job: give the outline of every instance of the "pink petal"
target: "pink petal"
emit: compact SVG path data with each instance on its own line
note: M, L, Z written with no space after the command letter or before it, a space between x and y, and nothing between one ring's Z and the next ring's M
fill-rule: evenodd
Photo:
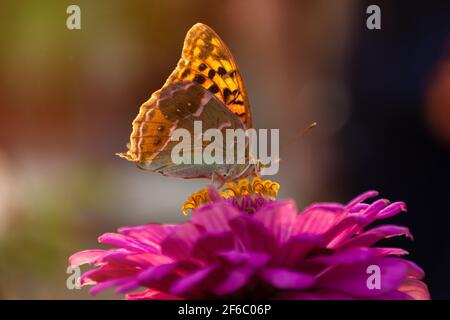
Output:
M172 263L173 261L174 260L164 255L152 253L140 253L142 254L127 255L129 256L125 259L128 261L132 262L132 263L141 267L144 268L151 266L156 266L158 265Z
M377 214L389 205L389 201L386 199L379 199L374 202L365 210L361 213L361 214L371 222L374 220Z
M339 249L347 248L352 247L366 247L371 246L383 239L390 238L396 236L406 235L407 237L412 239L412 236L408 228L392 225L382 225L384 226L377 227L367 231L353 238L348 240L339 246Z
M318 211L328 211L336 213L340 213L344 211L345 207L341 204L337 203L325 202L323 203L315 203L309 206L303 210L302 214L305 214L310 212L311 211L317 212Z
M301 234L290 238L287 242L283 244L274 252L273 261L274 265L280 265L288 267L292 267L296 266L299 262L301 263L303 258L312 251L317 248L321 248L325 247L325 242L320 236Z
M370 299L377 300L412 300L412 298L408 295L405 293L395 290L396 291L387 292L373 297Z
M387 256L392 255L397 256L408 255L409 253L408 251L398 248L381 248L377 247L375 248L371 248L373 249L376 256Z
M222 252L219 256L223 262L224 261L229 264L234 266L243 265L248 265L254 268L260 268L267 264L270 259L270 257L268 254L256 252L242 252L234 250L236 251L231 251L223 253Z
M161 244L161 252L166 255L175 260L190 259L193 246L197 239L201 234L199 227L190 223L186 223L179 226L175 231L165 238Z
M230 251L236 248L235 242L233 234L230 232L225 232L219 233L208 234L200 237L195 243L193 247L192 254L193 257L202 260L206 262L213 262L219 253L226 251Z
M246 251L263 252L272 252L276 249L277 242L273 235L261 222L257 221L249 216L243 215L233 219L229 223L230 227L234 233L236 238L238 242Z
M367 210L367 208L371 205L364 203L360 203L355 205L350 208L347 209L349 213L361 213L363 211Z
M350 208L370 198L376 197L379 193L376 191L368 191L358 196L348 203L346 207L349 208Z
M408 260L404 260L408 267L408 276L411 277L421 280L424 276L424 272L418 265L413 262Z
M274 287L279 289L286 290L296 290L305 289L310 287L314 284L315 280L313 276L306 273L299 272L293 271L287 269L279 268L267 268L263 270L261 275L263 279Z
M255 273L257 269L247 266L242 266L244 267L239 267L231 271L227 272L224 280L213 290L215 294L221 296L231 294L237 291L245 286L249 282L251 278Z
M102 264L106 263L120 265L118 264L126 265L132 267L136 266L135 265L134 263L131 263L126 259L136 253L134 252L130 252L126 250L120 249L116 249L118 250L111 250L107 253L103 255L103 257L97 261L97 264Z
M208 188L208 195L211 201L212 202L216 202L224 200L224 199L219 191L213 184L209 184L207 190Z
M137 293L133 293L126 295L126 299L129 300L181 300L181 298L176 296L172 295L152 289L149 289L142 292Z
M201 287L202 284L207 282L206 279L215 269L215 267L209 267L200 269L186 276L181 278L177 281L174 284L169 291L177 295L181 295L179 296L185 295L189 292L195 291L197 287Z
M430 300L431 298L428 289L427 285L421 281L417 280L418 279L409 278L403 282L399 289L402 293L403 292L411 297L412 299L417 300Z
M259 221L269 230L270 230L277 240L279 242L285 242L290 236L292 227L296 219L297 215L297 209L295 203L292 201L282 201L278 202L273 202L265 206L254 214L254 218Z
M358 296L364 298L372 297L396 290L406 278L408 270L408 266L401 258L377 258L367 262L350 265L342 265L333 267L318 277L317 282L317 287L334 290L349 294L353 296ZM380 272L381 288L369 289L367 285L367 281L372 274L367 273L367 268L371 265L379 266Z
M86 251L81 251L76 253L69 257L69 266L73 267L75 266L79 266L85 264L92 264L98 259L108 252L109 251L103 250L84 250Z
M193 211L191 221L195 224L203 227L206 231L216 233L224 232L230 230L228 225L229 221L236 217L241 216L241 213L233 206L223 201L212 204L203 206L198 209Z
M155 251L155 249L131 237L126 236L121 234L111 233L106 233L98 238L99 243L110 245L121 248L127 249L131 251L143 252L148 251Z
M117 294L121 294L137 289L135 288L139 288L141 285L138 279L137 280L135 276L134 278L127 282L123 284L119 285L119 286L116 291Z
M351 237L359 230L363 228L369 222L366 218L362 216L348 216L332 227L322 236L328 243L328 248L333 248L338 247L341 243L345 241Z
M382 210L376 215L376 219L385 219L396 215L403 211L407 211L407 205L403 202L396 202L391 204Z
M83 285L87 284L91 284L93 282L97 283L111 280L119 278L123 278L136 275L139 271L137 268L124 265L113 266L108 264L105 264L98 268L90 270L81 275L80 281Z
M176 263L162 265L149 268L138 275L138 279L141 285L152 288L162 291L168 292L171 287L176 281L189 274L197 270L198 266L192 263L188 262L174 262Z
M345 213L343 210L337 211L326 209L316 205L303 211L303 212L299 214L295 222L292 233L295 234L304 234L321 235L327 232L330 228L334 226L339 222L345 217Z
M371 248L352 248L345 250L340 250L331 255L324 255L314 258L307 260L310 262L326 264L331 265L345 265L365 262L374 257L375 253Z
M90 294L95 295L111 287L115 286L119 286L133 279L133 277L126 277L122 278L117 278L99 283L93 287L89 290Z
M156 248L154 249L159 249L161 241L164 239L176 229L177 225L148 224L148 225L137 226L131 227L123 227L119 229L119 233L123 234L130 237L134 238L147 245Z

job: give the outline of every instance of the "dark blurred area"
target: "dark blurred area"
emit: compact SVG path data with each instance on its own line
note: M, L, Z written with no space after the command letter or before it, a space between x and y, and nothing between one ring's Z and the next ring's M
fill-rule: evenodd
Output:
M87 290L67 290L67 258L75 251L100 247L95 241L98 236L122 226L158 222L176 222L184 220L179 209L190 194L206 186L207 180L180 180L142 171L113 154L125 150L131 130L131 124L141 103L162 85L178 61L186 31L197 21L212 27L228 45L236 58L247 87L256 128L280 128L281 145L315 120L320 125L282 154L280 174L271 178L281 183L281 198L295 198L300 209L315 201L347 201L370 188L380 191L382 197L408 203L408 213L389 221L409 226L416 240L389 241L389 245L399 245L411 252L409 258L424 268L432 299L450 299L450 241L447 236L450 214L445 202L450 193L450 7L449 1L275 0L179 1L105 1L5 1L0 6L0 299L76 299L89 297ZM81 7L82 30L66 29L66 9L72 3ZM382 30L368 30L366 9L371 3L381 7ZM112 291L97 298L114 298Z
M408 213L392 221L410 226L416 241L402 243L411 253L409 257L423 267L427 274L426 279L433 299L450 299L450 275L450 241L447 228L450 222L449 212L445 202L450 193L450 2L398 1L380 2L383 9L383 31L378 33L362 30L353 45L350 68L352 103L354 107L352 120L341 134L340 139L348 157L345 164L347 175L351 174L350 190L355 191L373 187L392 199L402 199L408 203Z

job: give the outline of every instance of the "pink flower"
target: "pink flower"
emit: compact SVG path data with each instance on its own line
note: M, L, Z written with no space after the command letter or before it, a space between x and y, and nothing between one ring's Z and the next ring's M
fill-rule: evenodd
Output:
M322 203L314 204L299 213L294 202L270 200L257 194L247 195L236 198L222 199L216 189L210 189L210 197L213 202L193 210L191 221L177 225L154 224L121 228L118 233L106 233L99 238L100 243L117 247L110 250L87 250L72 255L69 260L70 266L78 266L86 263L98 267L83 273L81 281L83 285L96 284L91 290L92 295L114 285L119 293L126 293L139 288L145 288L143 292L127 294L127 299L353 299L430 299L427 287L421 280L425 274L416 264L399 257L408 253L397 248L373 247L380 240L402 235L412 238L408 228L392 225L384 225L366 229L374 221L391 217L407 209L403 202L389 203L386 199L377 200L369 204L364 201L377 195L375 191L366 192L345 205L333 203Z

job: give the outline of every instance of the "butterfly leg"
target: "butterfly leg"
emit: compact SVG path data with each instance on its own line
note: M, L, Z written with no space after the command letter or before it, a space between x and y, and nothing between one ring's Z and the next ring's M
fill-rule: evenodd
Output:
M222 188L226 181L223 176L219 173L215 171L212 175L212 184L218 189Z

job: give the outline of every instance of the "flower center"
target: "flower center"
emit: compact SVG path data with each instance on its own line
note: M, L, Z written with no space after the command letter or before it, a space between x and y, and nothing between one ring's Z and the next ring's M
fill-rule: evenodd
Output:
M250 203L249 202L260 205L263 200L274 200L278 193L280 186L279 184L270 180L263 180L258 177L254 177L251 182L249 178L244 178L235 182L228 182L220 192L220 196L225 199L229 199L240 208L243 203L247 203L245 210L248 211L247 208ZM189 196L187 202L182 207L182 214L187 215L189 211L198 208L198 207L211 202L210 194L208 189L203 189Z

